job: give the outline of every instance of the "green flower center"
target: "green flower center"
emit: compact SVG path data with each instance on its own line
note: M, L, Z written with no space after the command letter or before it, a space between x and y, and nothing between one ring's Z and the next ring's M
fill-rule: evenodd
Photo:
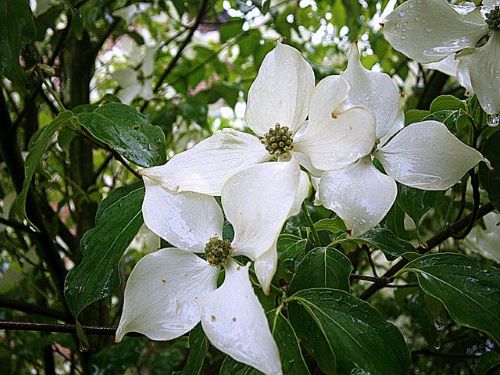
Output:
M268 132L261 138L261 143L265 145L266 150L273 156L277 157L290 151L293 149L293 144L292 133L287 126L281 127L280 123L276 123L274 128L270 128Z
M205 248L205 253L206 259L210 265L215 266L223 265L232 252L231 242L227 240L222 240L217 237L212 237L206 245Z
M489 29L493 31L500 31L500 6L497 5L487 13L485 14L486 18L485 21L488 25Z

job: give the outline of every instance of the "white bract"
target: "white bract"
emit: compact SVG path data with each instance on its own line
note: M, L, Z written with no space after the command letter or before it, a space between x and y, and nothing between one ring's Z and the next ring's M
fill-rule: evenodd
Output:
M234 237L232 242L222 240L224 220L223 212L213 197L191 192L176 193L168 190L155 181L144 177L146 192L142 210L145 223L150 229L175 247L160 250L145 256L137 263L128 280L125 290L123 311L115 339L119 342L127 332L139 332L155 340L169 340L185 334L200 322L208 338L215 347L241 362L256 368L266 374L282 374L278 350L270 331L264 311L253 291L248 272L248 266L241 266L233 260L233 256L244 255L252 260L265 259L255 269L258 277L260 266L264 271L265 279L259 278L268 290L277 262L276 241L284 223L300 202L295 201L300 184L300 171L295 161L285 163L279 162L252 166L238 172L229 178L222 188L221 200L227 220L234 226ZM225 270L225 277L221 286L217 289L217 280L222 266ZM206 261L193 253L205 253ZM272 275L266 272L272 268Z
M347 69L342 75L351 86L350 97L351 102L368 107L374 112L377 120L375 135L369 134L372 148L355 164L338 171L326 171L320 179L317 202L334 211L345 221L353 236L359 235L371 229L383 219L396 199L397 191L396 181L408 186L425 190L445 190L453 185L471 168L484 158L477 150L464 144L449 132L445 125L436 121L426 121L415 123L403 128L403 120L399 105L399 93L395 84L387 74L369 71L362 66L359 60L359 52L355 44L351 51ZM381 173L373 164L374 157L384 166L386 174Z
M484 8L477 7L465 12L458 8L452 6L444 0L409 0L397 8L385 21L383 30L386 38L395 49L422 63L436 62L444 59L451 54L458 53L457 58L465 62L469 72L472 87L484 111L492 115L498 114L500 110L500 0L483 1ZM487 35L489 39L484 45L477 44Z
M262 163L274 159L284 161L294 159L311 171L340 169L355 162L359 157L367 154L372 148L371 140L374 135L375 120L371 112L362 106L345 106L349 87L346 81L340 76L331 76L324 79L315 87L314 71L297 50L279 42L276 48L267 54L249 91L246 115L247 124L256 136L243 132L230 129L222 130L188 150L177 155L164 165L146 170L144 174L160 183L167 188L174 191L190 191L217 196L221 194L222 186L231 175L251 165ZM302 180L308 185L306 176Z
M133 68L127 68L118 70L112 73L112 78L117 81L121 88L117 93L117 95L123 103L130 104L135 97L139 96L146 99L150 98L153 94L152 85L152 76L154 68L154 57L156 50L156 46L145 46L141 48L134 43L134 46L129 53L134 56L132 60L137 60L140 65L137 69ZM143 56L143 59L138 59L137 56Z
M500 263L500 213L492 212L484 216L483 220L484 222L484 229L479 225L475 226L465 239L466 244L473 250L486 257L493 260L498 263Z

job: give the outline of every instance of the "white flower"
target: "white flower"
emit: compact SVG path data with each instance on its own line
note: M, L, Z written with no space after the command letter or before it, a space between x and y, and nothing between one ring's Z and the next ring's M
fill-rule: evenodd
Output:
M154 58L156 47L154 46L145 46L141 48L134 43L134 45L129 54L133 56L132 61L137 60L137 56L143 56L142 61L139 59L141 65L138 69L128 68L118 70L112 73L112 78L117 81L121 88L117 93L117 95L123 103L130 104L135 97L139 96L146 99L150 98L153 94L152 85L152 77L154 66Z
M484 216L484 230L480 225L476 225L465 239L466 244L473 250L486 257L500 263L500 213L492 212Z
M405 185L425 190L444 190L452 186L471 168L484 158L477 150L464 144L449 132L444 124L434 121L426 121L415 123L403 128L403 120L402 113L399 109L399 95L397 87L387 74L369 71L360 64L358 46L352 46L347 69L342 75L348 82L351 88L349 99L355 104L364 105L374 111L377 120L376 135L371 136L372 151L368 153L355 164L342 170L325 172L321 178L317 202L334 211L345 221L353 236L359 235L371 229L383 219L393 204L397 194L396 180ZM387 174L381 173L373 164L373 158L379 159Z
M424 65L425 68L430 69L437 70L452 77L456 78L459 84L466 89L466 95L471 96L474 92L470 81L470 77L467 65L467 62L456 59L456 54L450 54L449 56L442 60L436 62L425 64Z
M143 173L173 191L190 191L217 196L225 182L232 174L251 165L262 163L275 158L283 161L296 158L303 166L311 170L326 170L339 169L351 164L371 150L375 121L372 114L368 109L357 106L345 107L349 86L341 76L331 76L324 79L315 87L314 71L297 50L279 42L277 47L267 54L249 91L246 115L247 124L257 136L230 129L225 129L216 133L187 151L177 155L164 165L147 169ZM308 184L307 177L303 177L304 184ZM309 120L305 122L307 115Z
M384 24L383 30L386 38L395 49L422 63L429 63L441 60L454 53L458 52L457 57L466 62L470 75L472 87L477 96L482 108L489 114L495 115L500 112L500 12L500 1L496 0L482 1L486 6L482 9L478 7L468 12L461 12L443 0L409 0L392 12ZM477 47L479 41L489 34L489 39L483 46Z
M145 256L135 266L126 284L123 312L116 335L117 342L128 332L139 332L154 340L169 340L180 336L191 330L200 321L207 336L213 345L235 359L258 369L266 374L282 374L278 350L270 331L263 309L253 291L248 272L248 267L238 265L231 257L242 254L253 260L264 256L269 263L260 266L274 268L277 261L276 242L284 222L296 208L295 196L299 185L300 173L294 161L286 163L266 163L246 168L230 177L222 189L221 200L227 220L234 226L234 238L232 242L221 240L224 221L223 213L214 197L191 192L177 193L168 190L149 178L144 178L146 192L142 210L146 225L155 233L176 247L163 249ZM225 279L221 286L216 288L221 265L225 270ZM207 261L193 253L204 253Z

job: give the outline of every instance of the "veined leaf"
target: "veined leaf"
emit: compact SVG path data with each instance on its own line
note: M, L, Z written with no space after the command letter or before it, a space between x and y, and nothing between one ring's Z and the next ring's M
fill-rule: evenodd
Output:
M23 188L18 197L15 204L15 208L24 218L26 215L25 207L28 191L35 172L43 155L46 151L55 133L67 122L73 118L73 113L70 111L64 111L57 116L50 124L38 130L31 139L28 149L28 154L25 163L25 178L23 184Z
M81 241L81 247L83 255L81 263L71 270L68 274L65 281L65 296L72 314L77 317L84 308L93 302L108 296L119 286L119 279L118 266L121 257L137 233L143 223L141 208L144 195L144 186L139 183L131 186L117 189L106 198L101 205L107 207L97 215L96 224L94 228L85 233ZM112 203L107 203L108 199Z
M111 147L131 162L144 167L149 167L166 163L166 153L165 138L163 132L160 127L151 125L147 118L132 107L119 103L107 103L90 112L84 112L77 115L78 120L83 127L96 139Z
M395 326L384 320L378 311L365 302L343 291L324 288L318 288L299 291L288 299L290 318L293 326L310 345L314 335L319 332L335 357L335 369L320 367L328 374L349 374L358 373L378 375L399 374L406 374L410 360L410 356L403 338L401 334ZM304 326L300 318L306 311L317 327L316 332L311 332L308 326ZM313 354L318 361L318 356L327 356L329 351L318 349Z
M307 253L298 266L294 277L290 285L290 292L294 293L295 291L312 288L322 287L338 289L349 291L350 287L349 278L353 268L351 263L348 258L337 250L332 248L320 247L322 248L316 248Z
M445 306L453 320L462 325L483 331L491 335L494 340L500 343L500 314L498 313L500 304L500 270L492 268L486 271L481 269L467 257L456 253L440 253L423 256L410 262L401 272L410 271L417 274L419 284L426 293L440 300Z

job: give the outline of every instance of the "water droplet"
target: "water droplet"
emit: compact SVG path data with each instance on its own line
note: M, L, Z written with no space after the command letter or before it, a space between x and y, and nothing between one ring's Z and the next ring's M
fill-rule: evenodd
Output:
M443 331L446 327L446 322L444 322L440 319L435 319L434 321L434 325L437 330L439 331Z
M500 125L500 115L498 114L494 115L492 115L488 120L488 125L492 127L496 127Z
M427 27L426 29L425 27L425 32L430 33L434 30L433 29L429 27Z
M79 350L81 352L86 352L90 349L83 343L80 343Z
M399 37L403 40L406 40L407 38L407 37L402 35Z

